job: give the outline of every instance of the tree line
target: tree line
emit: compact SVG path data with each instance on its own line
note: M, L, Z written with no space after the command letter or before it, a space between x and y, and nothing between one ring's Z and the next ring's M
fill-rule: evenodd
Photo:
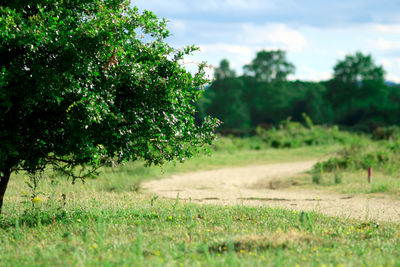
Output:
M215 68L215 79L198 102L199 118L211 115L220 119L223 123L219 129L223 130L248 130L259 126L270 127L288 118L295 121L303 121L303 113L307 114L315 123L330 125L334 124L349 128L368 131L377 127L396 124L400 124L400 89L398 85L389 85L385 83L385 71L382 66L377 66L371 55L366 55L360 52L350 55L338 61L333 70L333 78L329 80L320 82L290 81L286 78L295 72L295 66L287 60L285 51L280 50L264 51L259 51L251 63L243 67L244 73L240 77L230 68L229 61L225 59L221 61L219 67Z

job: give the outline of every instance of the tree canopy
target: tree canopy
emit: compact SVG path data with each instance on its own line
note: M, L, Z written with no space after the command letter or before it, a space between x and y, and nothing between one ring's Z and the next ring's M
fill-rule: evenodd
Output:
M346 55L344 59L337 62L333 69L334 71L334 79L343 83L349 83L353 84L357 86L364 82L371 81L380 82L384 82L384 70L382 66L376 66L373 60L371 55L365 55L361 52L357 52L353 55Z
M248 108L243 98L244 88L244 81L235 78L235 72L230 69L229 60L223 59L220 63L219 67L215 68L214 72L215 80L207 90L205 91L204 96L200 102L200 111L224 119L221 129L229 129L244 128L249 126Z
M166 160L183 160L191 156L204 144L212 141L217 121L207 117L200 126L194 122L194 105L207 81L204 75L204 64L200 65L197 74L188 73L179 63L185 56L198 49L192 45L180 50L171 47L165 40L170 34L166 27L166 21L158 19L151 11L141 13L126 0L87 0L59 1L55 0L17 1L0 2L0 141L0 209L10 173L23 169L31 173L38 173L51 166L75 178L82 177L111 160L121 161L143 159L149 164L159 164ZM79 166L86 171L79 175L74 170Z
M235 71L230 69L230 64L228 60L226 59L222 59L224 60L221 60L219 67L215 68L214 71L214 76L216 80L221 80L227 78L234 78L236 74L235 75Z
M383 118L378 118L383 116L382 112L389 104L389 91L384 83L384 76L385 72L382 66L377 66L374 61L371 55L365 55L361 52L357 52L353 55L347 55L343 60L339 60L334 67L334 76L329 85L329 89L327 93L327 98L332 105L335 112L336 119L339 123L347 125L353 125L366 120L377 123L381 122Z
M274 81L280 82L286 80L288 75L294 73L295 67L292 63L288 62L286 58L286 52L282 50L271 50L269 51L263 50L258 52L255 59L248 65L244 66L244 70L247 75L254 76L256 80L269 82Z

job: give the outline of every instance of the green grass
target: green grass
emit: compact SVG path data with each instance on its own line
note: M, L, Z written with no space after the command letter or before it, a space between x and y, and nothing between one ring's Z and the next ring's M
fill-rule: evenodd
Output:
M312 212L306 213L263 207L197 205L189 202L163 200L140 192L140 182L147 179L160 178L171 174L203 169L323 158L337 150L339 146L319 146L290 149L254 149L247 145L254 141L236 144L244 141L225 139L221 141L232 144L217 148L211 157L202 155L183 164L166 164L161 172L160 167L144 168L140 162L126 164L117 168L106 168L101 176L94 179L87 179L85 185L78 182L74 185L62 178L53 182L45 175L39 185L39 200L32 206L30 189L24 184L24 173L13 176L6 196L3 216L0 222L0 265L5 266L266 266L381 266L394 266L400 262L400 224L367 222L328 217ZM323 175L320 186L350 188L351 183L344 172L341 184L335 184L334 179ZM370 190L381 191L385 186L378 186Z
M304 265L320 266L324 264L328 266L348 265L363 266L394 265L400 261L400 229L398 224L377 224L373 222L363 222L330 218L310 212L304 213L271 208L238 206L230 207L182 203L178 200L174 201L160 200L133 193L95 193L84 190L78 193L64 206L54 203L49 207L45 200L36 206L36 211L30 211L30 207L22 205L17 202L8 202L4 217L0 224L0 258L3 266L135 266L145 265L150 266L180 265L187 266L263 266L267 265L286 266Z

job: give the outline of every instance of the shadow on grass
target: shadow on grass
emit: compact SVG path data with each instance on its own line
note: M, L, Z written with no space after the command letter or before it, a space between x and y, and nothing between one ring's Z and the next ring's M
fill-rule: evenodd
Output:
M291 230L287 232L278 231L267 235L246 235L236 238L232 240L225 240L219 241L212 243L209 247L209 252L212 253L235 252L260 251L279 248L285 249L293 245L304 244L308 244L316 240L311 235L295 230Z

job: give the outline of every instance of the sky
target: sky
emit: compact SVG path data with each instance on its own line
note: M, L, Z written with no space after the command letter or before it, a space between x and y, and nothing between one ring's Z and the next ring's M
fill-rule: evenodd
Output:
M168 19L168 27L172 34L166 41L175 47L182 47L193 44L200 47L200 51L184 63L189 66L195 67L196 63L204 61L217 68L220 61L225 58L229 60L231 67L240 75L243 71L243 66L251 62L255 58L257 51L279 49L287 51L287 60L296 65L296 73L289 78L295 80L315 81L326 80L332 77L334 65L346 55L360 51L366 54L371 54L377 65L382 65L386 71L386 80L400 83L400 0L263 0L132 0L132 5L138 7L142 11L146 9L154 12L158 17ZM212 75L212 68L207 71Z

